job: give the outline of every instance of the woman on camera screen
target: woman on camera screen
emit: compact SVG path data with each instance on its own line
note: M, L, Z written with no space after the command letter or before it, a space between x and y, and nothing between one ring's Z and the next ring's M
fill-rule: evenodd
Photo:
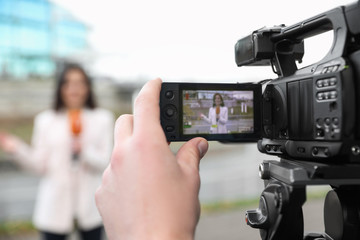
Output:
M213 134L225 134L227 133L227 129L226 124L228 120L228 109L225 105L222 97L220 93L215 93L213 97L213 105L209 110L208 117L207 117L203 114L201 114L202 119L206 121L211 124L210 129L210 133Z

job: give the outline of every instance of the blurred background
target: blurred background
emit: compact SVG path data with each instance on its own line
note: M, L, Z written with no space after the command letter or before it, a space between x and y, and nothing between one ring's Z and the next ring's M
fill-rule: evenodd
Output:
M116 117L124 113L131 113L133 100L143 84L152 78L160 77L165 81L208 82L251 82L276 77L270 67L247 67L237 68L234 59L234 46L237 40L262 27L283 24L290 25L340 5L344 5L353 2L348 0L338 1L333 0L303 1L275 0L271 1L209 0L184 0L180 1L152 0L109 0L97 1L75 0L0 0L0 130L13 133L29 142L31 137L33 120L34 115L51 106L55 77L66 63L78 63L85 67L92 77L97 98L101 107L111 110ZM256 144L230 145L211 143L209 153L201 163L201 171L202 182L200 198L205 214L219 207L221 211L250 201L255 206L263 187L257 173L258 165L263 160L272 158L258 153ZM0 152L0 239L31 239L27 234L34 234L30 221L37 188L38 178L20 170L5 153ZM300 67L316 62L324 56L332 44L332 33L328 32L305 41L305 54L303 63ZM237 219L228 221L244 225L243 220L244 215L236 215ZM212 233L204 238L201 230L197 239L216 239ZM233 237L225 239L238 239L237 233L230 232ZM175 153L181 144L172 144ZM324 188L315 188L313 192L323 192ZM210 232L207 224L203 232ZM256 230L254 236L259 236Z

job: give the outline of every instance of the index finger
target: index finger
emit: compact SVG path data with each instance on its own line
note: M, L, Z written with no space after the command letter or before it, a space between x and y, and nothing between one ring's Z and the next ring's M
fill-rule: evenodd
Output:
M140 92L135 101L134 110L134 132L140 132L140 134L144 134L145 132L162 130L160 123L160 108L159 104L161 85L162 81L159 77L146 83Z

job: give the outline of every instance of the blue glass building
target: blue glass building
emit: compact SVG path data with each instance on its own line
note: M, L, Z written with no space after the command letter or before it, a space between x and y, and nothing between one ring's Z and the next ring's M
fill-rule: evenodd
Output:
M72 55L88 49L87 41L87 37L89 29L85 24L77 20L67 11L47 0L0 0L0 79L27 79L31 77L41 78L54 76L57 64Z

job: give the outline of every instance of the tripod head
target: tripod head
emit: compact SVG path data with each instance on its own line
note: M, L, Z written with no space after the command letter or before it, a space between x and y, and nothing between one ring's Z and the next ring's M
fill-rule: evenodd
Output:
M249 210L246 214L246 220L247 224L254 228L259 228L262 240L268 239L276 240L289 239L300 240L304 239L309 240L313 239L322 240L354 240L360 238L360 164L351 164L339 165L298 161L281 159L281 161L265 161L260 165L259 170L261 178L265 181L266 186L260 197L259 208L255 210ZM302 206L306 200L306 185L323 185L331 185L334 189L328 193L325 200L324 210L325 234L311 233L305 236L303 230L304 225L303 220Z

